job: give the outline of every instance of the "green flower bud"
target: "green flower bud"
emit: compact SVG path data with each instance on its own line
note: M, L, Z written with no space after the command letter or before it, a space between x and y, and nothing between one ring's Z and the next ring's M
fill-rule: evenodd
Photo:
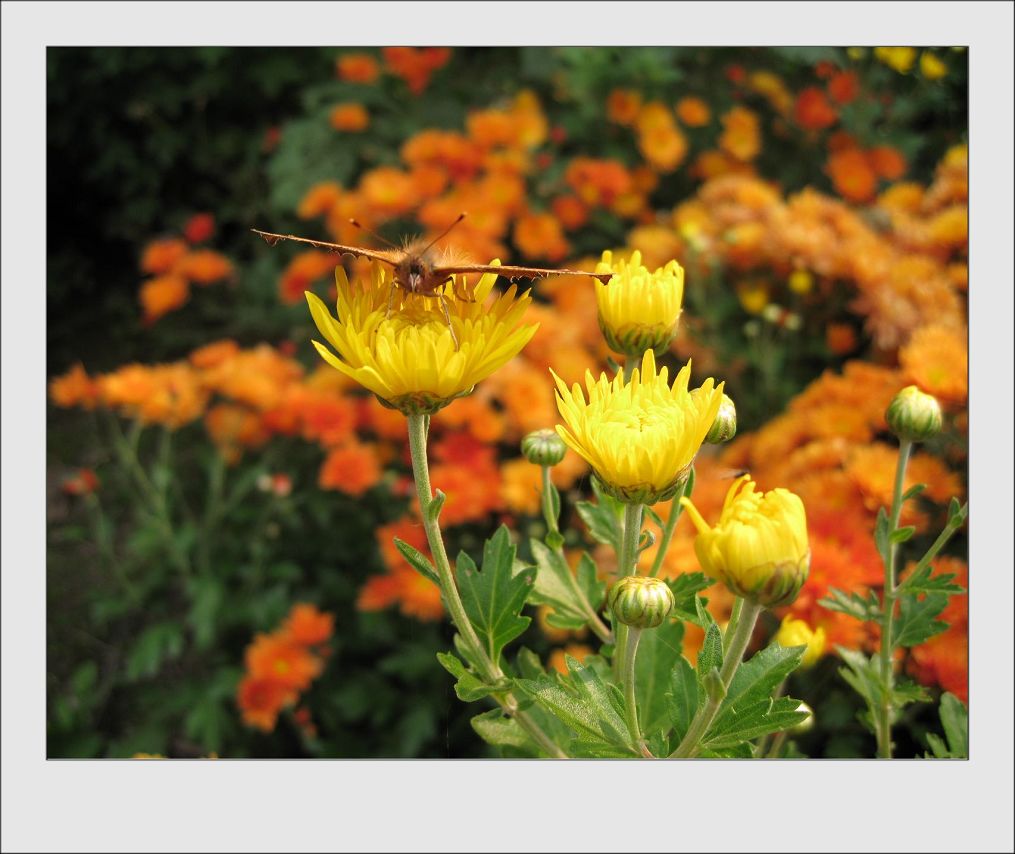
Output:
M720 444L729 441L736 435L737 425L735 404L729 396L723 394L719 410L704 442L711 444Z
M675 603L674 596L668 585L660 579L643 576L628 576L617 581L611 589L608 600L609 607L615 618L623 624L641 629L659 626L669 614Z
M925 441L940 432L942 424L942 414L938 401L932 396L920 391L915 385L910 385L899 392L892 400L886 412L886 419L892 432L901 439L916 442Z
M529 462L541 466L554 466L562 461L566 452L566 445L554 429L542 429L526 434L521 443L522 453Z
M801 721L790 728L789 733L798 735L806 733L814 727L814 713L810 706L801 701L796 711L807 713L808 716Z

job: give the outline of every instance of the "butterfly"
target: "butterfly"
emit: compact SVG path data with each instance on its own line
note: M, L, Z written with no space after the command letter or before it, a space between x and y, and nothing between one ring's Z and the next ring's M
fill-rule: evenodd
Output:
M449 227L427 244L423 240L411 241L401 248L367 230L355 220L349 220L352 224L392 247L387 250L378 250L320 241L293 235L278 234L252 229L273 246L281 240L290 240L326 250L368 259L388 265L395 270L388 298L386 318L391 315L395 290L399 288L410 294L426 297L437 297L457 350L458 341L452 325L443 288L448 283L454 284L456 297L471 301L471 291L462 279L454 276L491 273L513 280L520 278L536 279L552 276L589 276L607 285L613 273L595 273L566 269L539 268L509 265L483 265L449 262L435 255L434 246L467 216L463 212Z

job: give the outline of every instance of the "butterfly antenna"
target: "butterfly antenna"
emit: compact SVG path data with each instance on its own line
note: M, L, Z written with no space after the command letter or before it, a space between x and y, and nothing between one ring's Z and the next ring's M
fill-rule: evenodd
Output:
M397 250L398 248L393 242L371 230L367 228L355 219L350 219L349 223L358 228L376 240L385 244L392 248Z
M424 253L445 237L455 227L466 218L467 214L463 211L457 219L448 226L440 235L435 238L422 250L420 254Z

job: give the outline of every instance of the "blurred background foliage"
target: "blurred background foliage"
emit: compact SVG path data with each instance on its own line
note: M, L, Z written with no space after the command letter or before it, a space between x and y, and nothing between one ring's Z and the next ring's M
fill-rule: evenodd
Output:
M781 455L787 405L815 424L829 414L806 410L824 371L844 374L854 386L834 401L866 400L870 423L795 428L800 441L841 440L876 470L881 400L911 380L921 353L964 351L965 197L954 187L965 168L967 56L949 48L459 48L453 49L55 48L48 50L48 374L54 381L49 417L48 695L50 756L487 756L434 653L451 642L432 590L417 590L383 540L413 534L400 427L364 397L316 371L302 290L325 290L337 258L264 245L250 227L356 243L365 239L345 226L351 214L393 239L415 230L434 233L466 205L471 218L451 240L480 261L592 264L604 249L640 249L651 265L676 256L688 269L684 322L673 355L727 380L746 437L721 462L764 470L760 452ZM595 304L547 281L540 319L554 336L476 400L456 403L437 426L443 489L461 495L454 545L473 550L499 519L537 526L530 475L517 458L517 437L554 419L550 391L530 391L562 345L573 373L606 366L607 350L595 341ZM256 697L248 648L258 633L284 633L297 603L312 603L334 619L327 638L308 648L299 696ZM790 690L813 704L820 724L794 748L814 756L871 755L870 739L854 718L859 708L829 655ZM921 469L944 492L964 489L965 390L947 387L950 427ZM965 695L964 613L952 615L962 637L912 663L925 682ZM899 727L900 755L921 755L937 715L923 706ZM824 582L843 588L877 584L855 548L838 577L818 563ZM524 641L543 656L581 643L543 626ZM878 485L857 478L855 529L865 531ZM572 465L562 486L588 490L583 470ZM876 266L847 265L846 248ZM182 366L162 374L130 364ZM818 623L817 589L805 616Z

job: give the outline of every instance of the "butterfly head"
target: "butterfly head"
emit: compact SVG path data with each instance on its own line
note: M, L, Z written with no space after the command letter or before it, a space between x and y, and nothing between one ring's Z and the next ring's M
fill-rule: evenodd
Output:
M398 264L395 273L396 280L410 293L428 293L432 289L431 282L433 278L433 266L423 255L409 252Z

